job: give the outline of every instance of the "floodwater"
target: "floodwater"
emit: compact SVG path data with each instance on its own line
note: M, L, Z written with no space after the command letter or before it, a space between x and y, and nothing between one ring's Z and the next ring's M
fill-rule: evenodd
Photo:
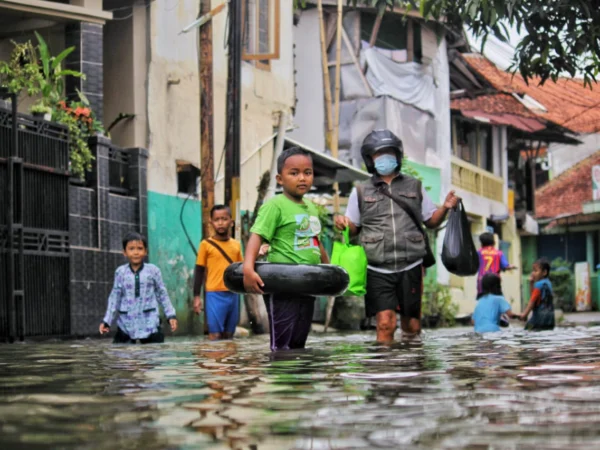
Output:
M266 336L214 343L199 339L172 338L164 345L138 346L114 346L107 340L94 340L0 345L0 449L275 449L581 449L600 448L600 327L559 329L553 332L529 333L516 329L481 337L464 328L429 331L420 345L376 346L371 333L311 335L307 351L270 354Z

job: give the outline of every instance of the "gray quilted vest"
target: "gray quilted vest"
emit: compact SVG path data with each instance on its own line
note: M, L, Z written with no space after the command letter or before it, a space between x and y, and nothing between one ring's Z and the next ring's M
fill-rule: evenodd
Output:
M361 226L360 239L366 253L369 265L375 267L392 271L400 271L425 256L426 252L425 242L422 234L408 214L390 198L379 192L380 187L386 189L386 183L375 176L370 180L362 183L357 187L361 217ZM417 218L422 222L422 187L420 181L407 175L401 175L393 180L390 186L391 192L409 205Z

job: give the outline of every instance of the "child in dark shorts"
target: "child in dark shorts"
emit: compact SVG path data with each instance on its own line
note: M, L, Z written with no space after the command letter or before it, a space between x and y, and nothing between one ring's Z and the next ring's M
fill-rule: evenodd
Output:
M283 194L277 195L265 203L260 209L247 246L243 268L245 290L251 293L262 293L263 281L255 271L254 266L263 242L269 242L268 261L274 263L316 264L329 262L329 258L319 239L321 228L317 207L303 196L311 189L314 177L312 159L310 154L298 148L294 147L286 150L278 157L278 168L277 181L283 188ZM311 326L314 309L314 297L299 295L283 295L276 293L264 296L270 323L270 339L272 351L304 348Z

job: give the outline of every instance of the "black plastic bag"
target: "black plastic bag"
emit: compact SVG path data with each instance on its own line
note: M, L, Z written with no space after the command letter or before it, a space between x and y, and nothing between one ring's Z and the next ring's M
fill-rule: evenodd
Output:
M458 206L450 211L444 239L441 258L444 265L450 273L460 276L469 276L474 275L478 272L479 266L479 257L472 236L468 219L462 201L459 201Z

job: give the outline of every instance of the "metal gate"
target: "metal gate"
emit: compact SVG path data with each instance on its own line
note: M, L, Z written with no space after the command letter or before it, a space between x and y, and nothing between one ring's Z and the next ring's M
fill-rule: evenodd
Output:
M69 145L67 129L60 125L17 113L14 105L12 111L0 108L0 277L0 336L10 339L32 336L65 335L70 334L70 311L69 288L70 278L69 255Z

